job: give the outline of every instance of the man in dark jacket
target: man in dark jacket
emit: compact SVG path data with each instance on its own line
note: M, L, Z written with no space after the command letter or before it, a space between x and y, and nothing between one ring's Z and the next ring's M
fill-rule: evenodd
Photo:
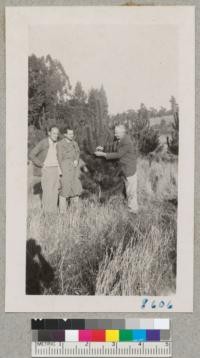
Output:
M43 193L42 196L42 204L44 212L49 212L56 213L58 209L57 208L58 199L59 179L60 170L57 157L57 141L59 133L59 130L55 125L50 128L48 132L48 136L39 142L32 150L29 155L30 160L34 163L34 175L41 176L41 184Z
M126 178L125 182L127 198L128 200L128 205L129 211L133 213L137 213L138 209L137 196L137 151L135 146L126 132L126 129L124 125L117 125L115 128L115 137L119 140L118 148L117 152L107 153L103 152L103 147L97 147L95 155L99 157L105 157L107 160L118 159L120 162Z

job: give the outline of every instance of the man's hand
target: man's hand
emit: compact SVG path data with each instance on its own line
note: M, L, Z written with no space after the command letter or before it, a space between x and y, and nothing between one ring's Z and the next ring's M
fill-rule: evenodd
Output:
M93 154L95 154L95 156L100 157L106 157L106 153L105 152L97 151Z
M74 163L74 164L75 169L78 165L78 160L75 160Z
M97 148L96 146L96 151L103 151L104 148L102 146L98 146Z
M86 174L88 171L88 170L86 166L83 166L83 170Z

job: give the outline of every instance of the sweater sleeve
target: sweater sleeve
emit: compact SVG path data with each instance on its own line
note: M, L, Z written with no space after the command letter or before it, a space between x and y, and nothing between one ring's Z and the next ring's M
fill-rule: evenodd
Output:
M129 150L129 145L126 145L120 148L119 149L117 152L110 153L106 153L106 159L109 160L115 159L119 159L125 155Z
M40 152L42 151L42 147L43 141L40 141L31 151L29 155L30 160L38 167L43 167L43 163L40 161L38 157L37 157Z
M59 143L57 143L57 156L58 162L60 169L62 166L62 151L61 144Z
M76 158L76 160L78 160L79 162L80 156L80 150L77 142L75 142Z

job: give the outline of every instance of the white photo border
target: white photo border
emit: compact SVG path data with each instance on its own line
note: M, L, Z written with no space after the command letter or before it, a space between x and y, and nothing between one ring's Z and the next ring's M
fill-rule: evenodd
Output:
M91 6L72 6L60 7L6 7L6 14L6 295L5 308L6 312L163 312L193 312L193 252L194 230L194 148L195 126L195 6L152 6L132 7L110 6L101 7ZM177 248L177 283L176 294L166 297L147 297L150 303L155 299L157 306L154 310L148 304L144 310L140 307L145 296L67 296L45 295L31 296L25 294L26 246L27 189L27 137L28 93L28 32L29 26L46 25L89 24L94 24L163 25L161 24L178 26L179 36L179 99L180 113L178 184L178 219ZM157 305L161 300L172 303L173 307L169 310L166 305L162 308Z

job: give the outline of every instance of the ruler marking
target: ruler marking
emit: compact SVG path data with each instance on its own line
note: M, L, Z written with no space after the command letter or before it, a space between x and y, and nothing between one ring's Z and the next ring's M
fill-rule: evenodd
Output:
M119 342L115 343L109 342L91 342L87 343L83 342L32 342L32 357L36 357L40 358L49 357L53 358L55 357L60 358L77 357L75 358L84 357L139 357L167 357L171 357L172 345L171 341L169 342L148 342Z
M128 353L129 357L131 354L131 346L129 344Z

